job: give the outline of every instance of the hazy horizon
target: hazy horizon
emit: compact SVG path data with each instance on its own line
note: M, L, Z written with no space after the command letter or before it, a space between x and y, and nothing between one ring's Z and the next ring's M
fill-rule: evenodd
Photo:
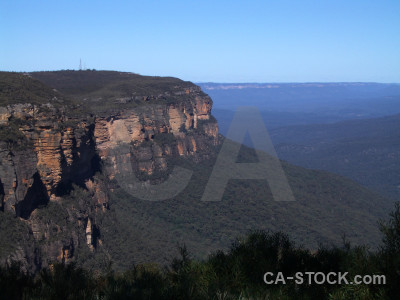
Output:
M236 85L247 84L245 85L253 84L257 85L272 84L386 84L390 85L392 84L396 85L400 85L400 81L398 82L389 82L367 81L261 81L257 82L255 81L243 82L239 82L231 81L233 82L213 81L192 81L192 82L196 84L208 84L231 85L238 84ZM0 72L10 72L23 73L46 72L69 71L93 71L119 72L130 73L139 75L144 76L149 76L164 77L159 75L152 75L142 74L131 71L124 71L116 70L108 69L110 70L84 69L81 70L77 69L56 69L52 70L44 70L24 71L4 70L0 70ZM172 75L165 75L165 77L173 77L186 81L191 81L186 78L177 77Z

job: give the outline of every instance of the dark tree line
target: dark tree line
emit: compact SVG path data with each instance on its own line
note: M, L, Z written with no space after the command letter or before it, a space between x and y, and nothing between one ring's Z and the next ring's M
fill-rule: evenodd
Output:
M114 272L110 266L107 271L102 273L85 270L74 264L55 264L34 275L24 274L17 263L0 269L0 299L172 299L176 300L199 299L400 299L400 205L396 204L395 209L391 214L389 220L380 224L383 235L383 245L378 251L371 251L362 246L353 247L345 241L342 247L320 247L315 253L294 244L286 234L261 231L253 231L247 237L237 240L227 252L219 251L213 254L205 261L193 261L184 246L180 248L180 256L174 259L169 266L163 268L152 264L135 266L123 273ZM305 282L301 285L293 281L268 285L264 281L265 272L282 273L286 276L293 276L298 272L348 272L349 280L355 275L365 275L382 274L386 276L386 285L370 285L318 284Z

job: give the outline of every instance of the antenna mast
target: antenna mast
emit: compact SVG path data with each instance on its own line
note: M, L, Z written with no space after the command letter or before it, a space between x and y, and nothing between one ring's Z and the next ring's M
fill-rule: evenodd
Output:
M82 62L80 58L79 70L82 70Z

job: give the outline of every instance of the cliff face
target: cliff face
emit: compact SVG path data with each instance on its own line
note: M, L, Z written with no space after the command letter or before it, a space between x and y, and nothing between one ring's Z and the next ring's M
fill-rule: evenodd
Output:
M150 175L157 171L167 171L167 158L175 156L188 157L198 162L209 157L210 153L210 147L218 144L218 129L216 121L211 119L211 100L207 97L196 97L194 101L183 102L179 104L161 105L150 105L128 110L106 117L96 119L94 135L96 139L96 146L101 159L105 160L109 157L109 153L121 143L128 143L132 145L131 157L136 171ZM112 178L117 170L114 165L107 174Z
M113 179L118 170L109 157L109 153L122 143L130 144L129 160L137 174L151 175L168 170L168 158L183 157L199 162L210 157L213 152L209 150L219 143L217 122L211 116L212 100L197 87L177 91L181 97L188 97L185 101L152 104L147 103L133 107L113 109L111 113L98 115L89 113L71 117L68 107L49 104L16 104L0 107L0 126L11 134L10 138L0 142L0 206L5 212L10 212L25 222L35 243L30 251L27 245L18 248L4 259L16 259L24 262L32 268L44 266L53 261L70 261L79 247L85 246L89 251L95 251L101 244L101 228L96 221L99 215L107 213L109 200L107 182L99 178L104 175L109 179ZM40 208L44 206L54 208L57 218L44 215ZM84 195L74 195L74 185L83 188ZM22 132L23 136L16 142L12 140ZM71 197L80 200L73 203Z
M28 218L37 204L44 204L51 200L56 200L58 195L62 195L71 183L83 184L98 171L96 164L97 155L93 136L94 124L92 120L67 119L65 112L48 105L40 107L29 104L13 105L6 107L6 111L2 113L3 126L9 127L22 133L25 138L24 145L11 145L3 142L1 149L1 161L0 176L4 191L2 207L6 210L13 210L18 217Z

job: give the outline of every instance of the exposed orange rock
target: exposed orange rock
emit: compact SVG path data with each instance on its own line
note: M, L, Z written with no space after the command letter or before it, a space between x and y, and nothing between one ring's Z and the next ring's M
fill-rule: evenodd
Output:
M51 130L45 130L39 133L39 137L35 141L34 145L34 149L37 154L38 161L37 166L40 176L45 186L49 196L53 195L55 188L61 180L61 176L62 172L61 167L61 132L54 132Z
M61 140L61 149L67 164L67 165L71 165L73 162L74 156L73 158L74 150L74 146L75 138L74 131L72 128L68 128L62 133Z
M183 124L185 124L185 116L183 112L178 108L171 106L168 110L169 124L171 128L172 133L177 133L179 132L182 125Z

